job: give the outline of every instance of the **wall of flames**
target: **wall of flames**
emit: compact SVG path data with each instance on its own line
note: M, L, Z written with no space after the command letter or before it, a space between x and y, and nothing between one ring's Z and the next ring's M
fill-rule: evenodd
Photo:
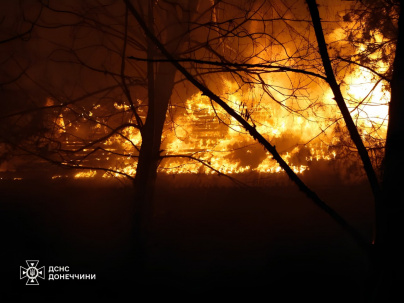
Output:
M231 117L199 92L193 95L180 105L176 103L174 113L167 113L167 119L162 141L163 158L159 169L159 173L172 174L215 174L219 172L227 174L239 174L251 172L264 173L278 173L283 171L267 152ZM276 103L257 86L242 90L235 82L224 80L224 98L230 106L256 126L260 133L272 143L295 172L300 174L309 169L311 161L327 161L338 159L338 151L335 147L340 140L335 131L335 123L340 120L339 112L332 98L332 93L328 88L318 95L320 83L311 88L317 92L317 103L309 107L313 99L290 100L283 104ZM361 131L365 144L368 135L381 140L385 138L387 129L389 92L383 90L383 83L375 84L372 74L368 70L358 67L346 76L342 88L353 117ZM141 146L140 132L133 128L126 128L123 132L125 139L117 134L104 143L105 147L119 145L127 157L118 159L109 169L134 176L136 172L136 155L132 145ZM74 177L85 178L100 176L96 170L79 171ZM120 173L102 172L103 177L121 177ZM129 110L125 106L115 104L116 108ZM268 76L267 81L271 81L273 76ZM309 108L304 111L297 110L302 108ZM59 117L59 123L63 123L63 119ZM295 108L297 112L289 112Z
M266 92L260 84L244 86L223 77L219 81L222 87L221 97L236 111L254 125L261 134L276 147L278 151L295 172L300 174L310 169L310 164L314 161L330 161L344 157L339 146L347 135L336 131L342 120L331 91L326 83L319 80L308 79L308 83L304 84L304 94L286 98L279 87L287 87L296 75L279 73L261 75L266 83L275 83L276 87L268 87ZM199 92L182 101L173 102L166 118L166 124L162 139L160 173L171 174L214 174L218 172L228 174L241 174L250 172L265 173L278 173L282 171L280 167L264 149L231 117ZM362 67L354 66L342 77L341 88L348 106L366 145L371 148L375 141L383 142L387 132L389 92L385 90L383 81L376 81L372 72ZM119 172L132 176L136 174L137 153L133 146L141 147L141 134L137 129L128 127L122 131L123 136L115 135L102 144L104 148L116 151L116 145L123 157L118 157L110 163L108 168L116 172L99 173L95 170L82 171L76 174L75 178L84 178L102 175L104 177L120 177ZM339 28L330 34L334 40L339 40L343 34ZM116 110L129 111L129 106L115 103ZM377 72L384 72L388 67L381 60ZM59 116L57 123L64 129L63 117ZM383 37L375 37L381 41Z

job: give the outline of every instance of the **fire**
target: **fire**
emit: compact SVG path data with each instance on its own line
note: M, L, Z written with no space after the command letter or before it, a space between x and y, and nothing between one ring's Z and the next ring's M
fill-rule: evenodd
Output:
M75 174L74 178L91 178L96 176L97 172L94 170L88 170L90 171L85 171L79 172Z
M221 98L260 132L277 150L295 173L301 174L310 169L310 163L314 161L330 161L339 158L338 152L334 147L340 140L335 134L335 126L340 117L330 89L325 84L310 80L303 80L298 75L279 74L263 74L262 79L267 83L277 83L272 87L268 85L265 89L261 84L241 85L232 80L221 78L222 86ZM250 172L263 173L278 173L283 171L272 158L236 121L217 105L212 104L211 100L200 92L190 96L187 100L173 104L172 112L167 113L166 124L163 134L161 149L162 160L158 172L168 174L214 174L218 172L226 174L241 174ZM356 122L366 144L370 136L374 140L384 140L387 129L389 93L384 89L384 83L375 81L372 72L360 66L354 66L341 82L341 88L352 116ZM122 132L111 137L103 143L106 151L118 153L122 156L107 168L118 173L105 172L102 177L120 177L124 174L132 176L136 174L137 153L142 141L140 131L132 127L127 127ZM88 178L96 176L96 170L76 173L75 178ZM297 95L290 93L289 87L298 81L303 88ZM114 103L116 110L130 112L130 107L126 104ZM333 32L335 39L340 40L344 35L340 28ZM381 61L377 72L383 72L389 67ZM60 114L57 125L64 131L63 116ZM112 154L104 156L108 162ZM382 41L383 37L376 37ZM141 100L136 101L141 104Z
M261 146L250 137L234 119L217 106L211 104L210 100L199 92L193 95L184 102L182 110L177 110L174 115L167 115L166 127L162 140L163 159L158 171L167 174L214 174L218 172L226 174L240 174L249 172L266 173L280 173L282 169ZM252 87L247 90L239 89L236 83L224 81L223 97L232 108L256 126L257 130L274 145L296 174L301 174L308 170L312 161L337 159L338 153L332 148L333 134L333 127L328 127L332 123L329 117L337 117L336 107L332 103L331 91L325 91L323 97L328 106L319 106L316 110L317 118L289 113L284 105L275 102L258 87ZM353 116L364 134L372 134L384 139L387 128L387 106L389 95L383 89L381 84L375 85L370 72L358 67L344 79L348 83L343 89ZM107 140L104 145L112 150L118 145L123 155L118 164L108 167L112 170L132 176L136 175L136 153L134 146L141 147L141 134L137 129L129 127L122 131L123 136L117 134ZM75 178L90 178L96 176L96 170L76 173ZM289 100L288 108L303 106L299 100ZM102 177L121 177L123 174L107 172ZM128 110L128 106L115 104L117 109ZM329 118L323 120L321 116ZM320 134L318 138L312 139Z
M358 123L365 134L373 134L380 139L384 139L387 132L388 114L388 101L390 98L390 93L384 90L382 83L373 83L371 73L360 66L353 76L357 75L357 77L353 77L351 83L347 88L347 93L350 97L350 107L353 111L353 116L358 122ZM371 95L368 94L372 91Z

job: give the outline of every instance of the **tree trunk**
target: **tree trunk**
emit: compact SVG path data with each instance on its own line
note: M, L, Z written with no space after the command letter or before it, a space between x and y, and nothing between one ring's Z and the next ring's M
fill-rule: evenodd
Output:
M133 243L138 265L144 260L150 222L152 217L152 204L154 191L157 175L157 171L160 161L160 152L161 140L168 106L175 82L176 69L170 62L162 62L158 63L157 72L153 61L155 54L156 47L154 43L149 40L148 45L148 110L146 120L144 126L141 130L142 140L134 183L135 191L135 205L133 225L132 231L134 239ZM165 3L164 1L159 4L165 9L166 15L165 23L167 27L165 38L167 48L174 54L178 54L181 49L184 40L187 36L189 23L191 14L196 8L197 1L188 1L189 6L188 11L183 12L182 18L178 17L175 1ZM149 1L149 14L148 27L152 32L154 27L153 12L153 1Z
M323 66L326 76L327 81L333 93L335 101L343 117L345 123L350 135L350 137L357 149L370 184L377 205L380 193L379 183L371 162L368 152L363 142L356 126L352 118L341 91L340 86L337 81L333 70L326 43L316 0L306 0L312 20L320 55L322 60Z
M135 246L142 251L138 251L140 259L146 242L149 225L152 215L152 204L158 166L160 161L160 151L161 139L167 110L172 90L174 85L174 81L176 70L171 64L163 63L159 65L158 72L155 81L155 87L157 87L154 94L155 98L154 110L149 110L147 116L146 122L142 131L142 141L134 184L135 188L135 209L133 230L134 234Z
M391 83L391 98L389 106L389 122L386 143L382 189L383 196L381 205L377 211L379 212L379 223L376 231L375 252L375 269L378 274L377 284L374 296L374 302L400 302L404 301L403 289L404 277L404 268L403 264L404 250L401 242L404 230L403 226L404 210L404 192L403 188L404 158L402 154L402 148L404 141L404 42L404 20L401 12L398 24L398 34L395 58L393 65L393 73Z

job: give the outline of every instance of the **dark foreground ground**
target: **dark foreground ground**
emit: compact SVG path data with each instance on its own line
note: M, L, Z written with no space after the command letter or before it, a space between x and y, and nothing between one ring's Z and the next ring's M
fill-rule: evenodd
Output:
M171 179L161 180L157 191L145 272L141 281L133 281L137 275L129 265L128 252L130 217L133 191L117 182L111 184L72 180L47 181L25 179L20 181L0 181L1 199L0 213L1 231L1 302L62 301L89 300L93 301L103 299L123 301L126 294L134 302L144 302L155 299L193 302L199 299L216 301L220 299L227 301L237 298L247 302L256 302L260 299L269 302L301 302L305 300L323 302L361 302L368 266L366 257L349 236L324 213L287 182L275 183L246 189L219 185L216 181L181 187L175 185L181 180ZM350 185L323 182L315 187L319 194L365 235L370 238L372 226L372 200L367 186L362 184ZM19 273L20 266L26 267L25 260L39 260L39 266L46 266L46 275L50 266L69 266L69 274L96 274L96 280L62 280L52 281L39 279L39 286L25 286L26 279L20 280Z

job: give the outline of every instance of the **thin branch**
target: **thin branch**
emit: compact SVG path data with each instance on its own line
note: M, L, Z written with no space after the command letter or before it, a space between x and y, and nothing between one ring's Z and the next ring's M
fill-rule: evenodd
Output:
M82 169L99 170L115 174L118 174L124 176L133 181L134 177L123 172L118 171L113 169L107 168L88 166L82 166L71 164L61 162L47 157L24 148L20 145L12 144L14 147L19 149L31 155L33 155L42 159L50 163L61 167L73 169Z
M93 145L104 141L108 139L112 136L114 135L122 129L129 127L132 127L137 128L139 127L135 124L131 123L125 123L118 126L118 127L114 129L108 134L102 137L83 146L76 150L60 150L64 152L75 153L83 151L83 150L93 146Z
M222 172L221 172L210 165L203 160L197 158L190 155L184 155L178 154L180 155L165 155L160 157L163 158L178 158L176 157L183 158L187 158L198 162L207 167L218 174L219 176L223 176L229 179L236 184L240 186L246 187L250 187L250 186L242 182L237 179L230 176Z
M379 77L383 80L384 80L390 83L391 81L391 79L387 77L380 73L379 73L370 67L364 65L358 62L346 59L339 56L335 58L337 59L350 64L353 64L366 69L370 71Z
M103 93L119 87L119 85L114 85L92 92L89 93L79 97L68 102L64 102L60 104L48 106L41 106L24 110L18 112L12 113L6 115L0 116L0 120L16 116L23 115L39 111L53 109L65 108L67 106L83 100L89 97L95 96L95 95ZM56 97L53 98L57 99Z
M266 70L273 70L270 72L292 72L304 74L316 77L321 79L327 81L326 77L316 73L304 70L284 66L280 66L269 64L259 64L237 63L223 62L202 60L186 58L180 58L178 59L172 59L178 62L190 62L200 64L210 65L224 67L226 68L231 67L246 69L244 68L251 69L255 68L265 69L260 72L269 72ZM142 58L133 56L129 56L128 58L133 60L142 61L149 61L149 59ZM171 60L165 59L154 59L153 62L171 62ZM231 72L235 71L230 69L229 71Z
M136 119L137 124L139 129L143 128L143 123L137 111L137 107L135 107L131 94L126 82L125 71L125 57L127 47L128 27L128 11L126 7L125 12L125 18L124 41L122 53L121 66L121 79L124 93L125 93L127 99L130 104L130 107Z

